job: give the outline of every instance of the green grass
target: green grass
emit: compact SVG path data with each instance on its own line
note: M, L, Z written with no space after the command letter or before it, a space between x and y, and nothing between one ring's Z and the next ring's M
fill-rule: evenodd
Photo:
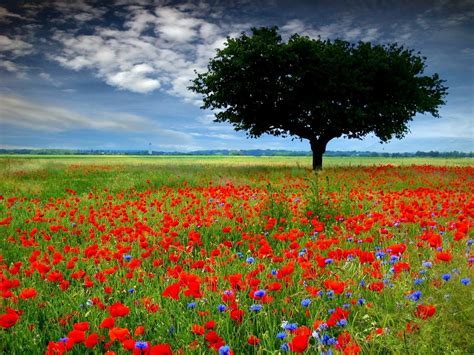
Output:
M128 328L132 333L139 324L145 327L145 334L132 339L171 344L172 350L188 353L211 353L204 338L190 333L190 324L203 324L211 319L216 321L216 331L236 353L277 354L283 342L276 338L284 320L312 328L315 321L328 319L330 310L350 303L347 327L332 327L327 333L336 337L346 330L365 354L468 354L474 351L471 335L474 331L473 286L460 283L462 277L472 277L472 267L467 261L473 250L466 242L473 237L471 226L473 222L474 159L402 158L326 158L324 170L316 173L310 171L311 157L218 157L16 156L2 156L0 160L0 218L13 217L10 225L0 226L0 267L6 278L20 280L20 287L12 289L13 297L1 299L0 314L8 307L25 311L18 323L9 329L0 329L0 354L42 354L48 344L68 335L74 323L89 321L91 330L106 339L91 351L82 344L74 345L72 354L103 353L109 334L98 326L109 311L86 303L96 297L107 306L119 301L130 307L130 314L117 320L116 326ZM394 276L388 258L382 263L361 263L358 258L342 258L324 267L317 264L317 257L325 259L334 253L358 250L373 253L399 243L407 246L401 261L409 263L411 269ZM186 272L202 278L204 297L196 299L197 307L192 311L187 306L193 298L183 296L178 300L162 297L163 290L178 279L169 272L179 266ZM243 274L243 290L237 292L238 306L246 312L242 325L232 321L227 313L217 312L224 290L231 287L227 275ZM260 280L259 288L267 288L270 282L278 281L283 284L282 291L272 292L273 302L264 305L260 313L249 312L249 306L259 302L248 297L250 280ZM60 291L58 284L35 271L27 277L34 251L40 252L38 260L63 274L72 283L67 291ZM441 237L443 250L451 251L453 258L449 263L436 260L437 250L422 238L428 230ZM324 280L344 280L352 295L327 296ZM414 311L419 303L436 306L436 314L425 321L416 317ZM271 273L293 260L296 268L289 280L275 278ZM380 294L360 285L361 280L368 283L387 279L387 284ZM18 299L18 293L25 287L37 288L38 296L29 300ZM127 253L143 263L132 273L122 258ZM72 273L82 269L95 285L85 288L83 279L72 278ZM116 267L116 271L104 284L96 280L97 273ZM203 246L190 245L189 231L199 231ZM151 313L143 305L144 296L160 306L159 312ZM209 276L218 278L217 292L208 289L204 280ZM87 258L87 251L95 243L104 254ZM256 348L245 343L250 335L257 335L262 343ZM424 294L418 303L405 298L416 289ZM301 306L301 299L312 298L309 317ZM314 234L313 218L324 223L323 233ZM266 245L272 249L272 257L259 256L258 249ZM329 349L312 339L310 353ZM190 267L199 260L212 269L206 271ZM11 274L9 270L18 261L24 263L19 273ZM322 296L310 295L307 285L324 291ZM126 350L116 341L110 349L120 354ZM62 254L66 260L53 264L54 253ZM308 261L297 255L304 247L309 252ZM66 267L66 262L77 256L73 269ZM441 274L452 274L450 282L441 281ZM256 257L254 265L244 262L248 256ZM414 332L407 331L407 323L420 328ZM111 295L103 292L106 285L113 288ZM421 265L428 260L434 264L430 269ZM463 230L460 240L455 240L457 229ZM56 225L64 226L66 230L52 231ZM188 346L195 341L198 346L192 352ZM425 280L419 286L413 283L419 277ZM360 298L366 299L363 305L356 304ZM326 248L324 241L335 242ZM66 247L78 249L69 253ZM287 342L295 335L288 333ZM32 221L40 214L41 221ZM153 263L161 259L162 266Z
M64 192L65 187L83 192L91 190L97 191L106 188L113 191L135 187L144 187L147 179L152 178L154 186L164 184L171 186L177 186L186 181L192 185L207 182L221 183L228 179L243 181L248 177L260 176L269 180L279 179L287 173L301 177L310 173L311 157L300 157L196 156L70 156L31 156L5 155L0 157L0 176L2 193L7 195L26 194L37 196L55 196ZM359 157L326 157L324 161L324 170L329 173L335 168L347 168L391 164L397 166L426 165L441 166L474 166L474 158L381 158Z

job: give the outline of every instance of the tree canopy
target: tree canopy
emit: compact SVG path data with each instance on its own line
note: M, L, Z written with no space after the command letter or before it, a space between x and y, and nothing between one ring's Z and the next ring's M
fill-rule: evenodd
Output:
M438 107L443 104L447 89L437 74L423 76L426 58L395 43L385 45L362 42L355 44L340 40L321 40L295 34L286 42L282 41L277 27L267 28L253 28L250 36L244 33L237 38L228 38L223 49L217 50L216 56L209 61L207 72L197 74L190 89L203 95L203 109L215 109L215 122L230 122L236 130L246 130L249 137L258 137L265 133L277 136L290 136L309 140L313 154L313 169L321 168L323 154L329 141L337 137L361 138L373 132L383 143L393 138L402 138L408 131L408 123L418 113L429 113L438 118Z

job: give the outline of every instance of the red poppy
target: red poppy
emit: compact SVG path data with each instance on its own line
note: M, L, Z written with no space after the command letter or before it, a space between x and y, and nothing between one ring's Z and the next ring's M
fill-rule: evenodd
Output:
M297 353L301 353L305 351L308 347L309 343L309 338L311 338L307 335L296 335L289 344L290 350Z
M123 341L129 338L130 337L130 333L128 329L126 328L113 328L109 330L109 337L111 341L112 341L116 340Z
M113 328L115 323L115 319L112 317L108 317L110 318L105 318L101 323L99 327L100 328L105 328L109 329Z
M151 347L150 351L150 355L172 355L172 350L170 345L168 344L158 344L156 345Z
M165 297L171 298L177 300L179 299L179 295L180 293L181 287L180 283L175 283L170 285L163 291L162 296Z
M448 262L450 262L452 260L452 256L450 252L440 252L436 254L436 258L441 261Z
M249 345L255 346L259 344L260 343L260 339L254 335L251 335L248 339L248 341L247 341Z
M84 343L87 348L92 348L96 346L99 342L99 338L98 334L94 333L91 333L87 338Z
M19 316L16 312L8 312L5 314L0 315L0 327L5 328L9 328L15 325L18 321L20 317Z
M84 341L86 336L85 331L79 330L73 330L68 333L68 335L69 339L73 342L76 343L80 343Z
M432 317L436 312L436 307L432 305L427 305L419 304L415 312L415 316L422 319L426 319Z
M130 311L130 309L126 306L119 302L115 303L116 304L111 305L109 311L111 316L114 317L120 317L128 315Z
M19 296L20 298L25 299L33 298L37 295L37 291L33 288L26 288L22 290Z

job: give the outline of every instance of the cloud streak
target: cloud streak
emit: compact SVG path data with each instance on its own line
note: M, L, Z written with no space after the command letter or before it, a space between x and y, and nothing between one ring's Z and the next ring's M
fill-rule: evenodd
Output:
M90 129L94 130L131 133L144 132L152 134L166 136L168 139L186 141L192 140L192 136L184 132L171 129L165 129L152 120L138 115L120 112L100 112L93 116L81 114L65 108L56 106L36 103L19 96L0 93L0 122L16 127L41 132L62 132L83 129Z

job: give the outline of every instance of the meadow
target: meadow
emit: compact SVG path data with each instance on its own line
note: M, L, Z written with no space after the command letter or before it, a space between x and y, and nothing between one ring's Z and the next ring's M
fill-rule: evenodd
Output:
M474 159L402 158L325 158L323 171L315 173L310 170L310 157L233 157L1 156L0 161L0 352L8 354L93 354L97 353L118 354L277 354L281 353L364 354L474 354L473 291L472 287L474 199Z

